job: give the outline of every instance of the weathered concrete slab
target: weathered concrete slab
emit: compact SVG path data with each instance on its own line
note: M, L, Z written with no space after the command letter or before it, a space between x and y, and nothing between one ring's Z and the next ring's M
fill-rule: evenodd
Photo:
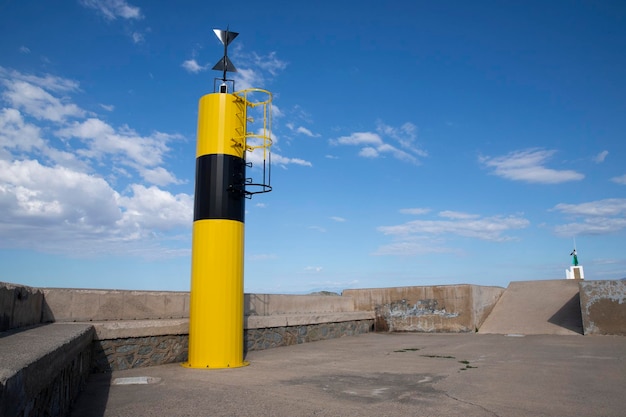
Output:
M360 311L356 312L317 313L301 314L276 314L265 316L244 316L244 329L254 329L278 327L297 326L327 323L336 323L357 320L370 320L375 318L375 313L372 311Z
M0 282L0 332L15 328L30 326L41 323L42 317L43 300L44 300L42 291L38 289L26 286Z
M50 324L19 331L15 330L4 333L0 339L0 416L7 417L30 415L64 415L68 412L71 401L78 393L88 374L91 357L91 343L93 339L93 327L89 325L63 323L65 324Z
M623 392L626 381L626 338L606 336L583 337L546 335L519 337L474 334L409 334L377 333L291 346L248 353L249 366L235 369L210 371L184 368L176 364L95 375L80 399L71 417L150 416L264 416L371 417L428 416L471 417L585 416L622 417L626 405Z
M244 303L245 315L258 316L281 314L329 313L346 312L355 311L353 300L349 297L317 295L292 295L270 294L244 294Z
M462 284L464 285L432 286L422 286L344 290L343 295L354 299L355 310L375 310L377 314L377 330L429 332L473 332L477 329L498 300L504 289L499 287L486 287Z
M133 291L111 290L79 289L43 288L47 308L44 313L44 320L49 321L90 321L160 319L183 318L189 316L189 293L185 292L153 291Z
M584 330L584 334L603 334L626 335L626 281L580 281L580 301L582 313L582 318Z
M550 334L571 335L582 334L582 321L580 308L578 280L555 280L511 282L483 324L479 329L479 333L512 334L523 334L527 335L540 334Z
M43 292L46 302L44 321L86 321L174 319L189 317L189 292L138 291L45 288ZM353 300L349 297L335 296L310 295L244 294L244 312L245 316L295 315L316 313L320 314L350 312L355 311Z
M105 321L95 322L88 322L95 328L95 340L119 339L128 338L136 338L167 335L188 335L189 331L189 318L183 318L181 319L134 320Z

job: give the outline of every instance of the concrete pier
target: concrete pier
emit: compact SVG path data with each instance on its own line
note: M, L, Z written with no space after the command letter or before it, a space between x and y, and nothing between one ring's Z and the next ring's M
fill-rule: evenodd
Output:
M155 416L217 417L252 416L381 417L429 416L468 417L587 416L622 417L626 408L623 389L626 384L626 338L615 336L573 336L543 335L516 337L470 333L459 334L371 333L357 336L251 352L247 356L251 366L240 369L209 372L185 369L176 364L94 375L76 405L72 417Z

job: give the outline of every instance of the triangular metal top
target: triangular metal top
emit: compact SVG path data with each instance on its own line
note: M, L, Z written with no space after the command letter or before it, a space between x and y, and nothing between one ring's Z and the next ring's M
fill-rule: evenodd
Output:
M235 67L227 56L225 56L219 60L212 69L213 70L217 70L227 72L237 72L236 68Z
M225 46L227 46L237 37L239 33L228 31L230 30L213 29L213 30L215 34Z

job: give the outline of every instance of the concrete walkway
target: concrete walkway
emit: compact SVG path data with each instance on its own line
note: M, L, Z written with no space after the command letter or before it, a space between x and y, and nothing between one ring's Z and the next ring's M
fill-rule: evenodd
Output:
M86 390L79 399L72 417L188 416L261 416L283 417L306 416L376 417L413 416L623 416L626 409L626 337L600 336L561 336L547 335L518 337L474 334L373 334L364 335L251 352L247 356L251 366L236 369L216 370L186 369L176 364L117 372L110 375L93 375Z
M540 281L511 282L500 298L487 318L480 328L478 333L493 334L523 334L527 335L538 334L573 335L582 333L582 322L579 292L579 281L571 280L548 280Z

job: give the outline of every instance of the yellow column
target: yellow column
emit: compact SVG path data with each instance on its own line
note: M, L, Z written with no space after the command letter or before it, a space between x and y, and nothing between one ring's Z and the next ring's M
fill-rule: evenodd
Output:
M226 93L212 93L200 98L198 120L194 217L192 236L192 253L189 346L188 360L183 366L194 368L232 368L248 365L243 359L243 321L244 309L243 274L245 193L245 155L246 103L235 95Z

